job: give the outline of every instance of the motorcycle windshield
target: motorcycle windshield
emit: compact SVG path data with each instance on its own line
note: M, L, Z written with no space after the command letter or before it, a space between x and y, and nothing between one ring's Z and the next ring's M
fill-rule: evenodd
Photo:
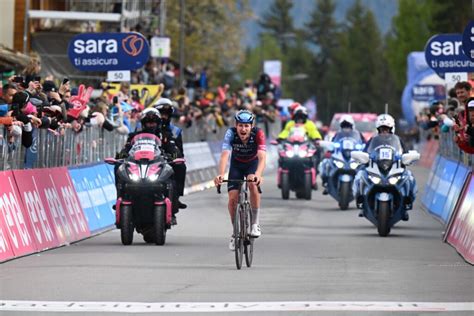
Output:
M133 157L134 160L153 160L161 155L160 146L162 141L154 134L143 133L135 136L132 140L132 147L129 153L130 157Z
M306 141L307 139L306 132L306 128L305 130L304 126L299 125L301 126L296 126L292 127L289 133L288 140L289 142L294 143L301 143Z
M343 129L343 131L339 131L334 137L333 142L339 142L344 139L351 139L356 143L362 143L362 140L359 133L355 131L351 130L344 131Z
M374 137L373 137L367 150L368 153L371 154L376 151L377 151L382 148L390 148L396 154L401 155L403 152L400 140L397 135L391 134L387 134L389 135L378 135Z
M387 135L379 135L373 138L369 146L368 151L373 158L376 162L379 168L383 173L387 173L391 168L396 156L402 154L402 147L399 139L396 135L391 134Z

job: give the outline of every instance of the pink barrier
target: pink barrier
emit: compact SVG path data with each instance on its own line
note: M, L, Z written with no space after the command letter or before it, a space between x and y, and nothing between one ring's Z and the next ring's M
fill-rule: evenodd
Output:
M0 172L0 258L0 262L16 256L20 256L35 252L37 251L35 240L31 233L31 228L26 214L24 205L21 199L12 171Z
M75 192L72 187L67 168L63 168L19 170L14 171L14 175L18 186L19 191L23 194L22 198L25 203L28 214L31 221L38 250L42 250L59 246L87 237L90 233Z
M437 153L438 153L439 147L439 141L437 140L432 140L434 139L427 141L424 145L422 150L421 151L421 156L419 164L427 168L431 168L432 165Z
M62 168L23 170L0 172L0 262L16 257L64 245L90 236L89 227L72 182L67 168Z
M467 179L458 203L454 212L449 226L447 232L446 240L450 244L462 255L467 262L474 264L474 175L472 174Z

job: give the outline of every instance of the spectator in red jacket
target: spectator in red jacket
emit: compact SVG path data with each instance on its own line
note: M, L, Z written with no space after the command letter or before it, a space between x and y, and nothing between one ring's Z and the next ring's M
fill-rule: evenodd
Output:
M471 98L466 101L465 106L465 111L460 112L456 120L456 123L453 127L456 133L454 140L463 151L470 154L474 154L474 98Z

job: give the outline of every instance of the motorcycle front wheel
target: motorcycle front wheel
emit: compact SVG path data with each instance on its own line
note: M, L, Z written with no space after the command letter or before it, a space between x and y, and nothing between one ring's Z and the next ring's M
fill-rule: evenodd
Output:
M349 205L350 197L351 191L350 193L351 187L351 186L350 182L343 182L340 184L339 197L339 206L341 210L347 210Z
M389 224L390 220L390 203L387 201L378 201L379 205L378 216L377 221L378 219L377 231L378 229L379 236L384 237L388 236L390 232L390 228Z
M166 240L166 206L164 205L160 205L155 207L154 212L154 234L155 244L158 245L164 245Z
M289 199L290 191L289 174L287 173L282 173L281 176L281 187L282 199L286 200Z
M132 219L132 206L130 205L123 205L120 209L120 221L121 237L121 241L123 245L131 245L133 241L134 227L134 225Z

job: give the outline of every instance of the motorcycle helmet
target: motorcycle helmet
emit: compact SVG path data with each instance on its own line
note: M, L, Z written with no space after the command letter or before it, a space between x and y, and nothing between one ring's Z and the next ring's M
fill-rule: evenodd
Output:
M238 123L249 124L253 124L254 118L254 114L247 110L241 110L237 112L234 117L237 124Z
M306 109L302 106L301 106L297 108L296 107L294 114L293 121L294 119L295 123L302 123L302 124L306 123L308 117L308 113Z
M378 116L376 120L376 128L379 134L381 132L381 128L384 127L388 128L391 134L395 132L395 121L393 117L391 115L387 114L382 114Z
M348 128L353 128L355 123L353 118L351 115L345 114L347 115L344 115L340 118L339 123L341 129Z
M154 108L158 110L163 121L167 124L170 122L171 116L174 112L174 108L171 100L167 98L161 98L154 104Z
M298 107L302 107L301 103L295 102L291 104L288 109L289 109L290 116L293 120L293 116L295 112L295 111Z
M161 122L160 114L159 111L154 108L146 108L141 114L140 121L142 125L142 130L149 133L154 133L157 131L158 127Z

